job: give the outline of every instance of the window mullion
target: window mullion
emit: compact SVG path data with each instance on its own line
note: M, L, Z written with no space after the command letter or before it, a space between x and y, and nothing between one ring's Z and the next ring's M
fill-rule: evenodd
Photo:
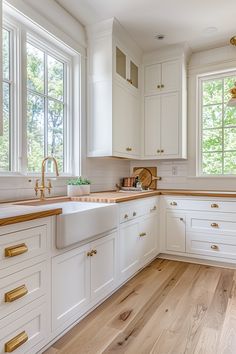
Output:
M44 101L44 155L45 157L48 156L48 96L47 98L48 92L48 57L46 53L44 55L44 92L45 96Z

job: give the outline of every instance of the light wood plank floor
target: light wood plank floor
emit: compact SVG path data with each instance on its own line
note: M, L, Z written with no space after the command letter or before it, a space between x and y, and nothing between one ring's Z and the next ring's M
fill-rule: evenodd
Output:
M102 353L157 354L236 354L236 271L229 269L165 260L157 259L137 275L53 345L45 354L97 354Z

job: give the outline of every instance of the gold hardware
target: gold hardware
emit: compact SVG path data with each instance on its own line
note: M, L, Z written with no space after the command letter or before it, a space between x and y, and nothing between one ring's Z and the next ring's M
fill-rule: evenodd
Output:
M142 233L140 233L139 236L142 237L146 236L146 233L144 232Z
M133 213L134 218L137 214L136 212L133 212Z
M28 336L26 332L24 331L19 334L6 343L5 344L5 352L9 353L12 352L18 348L26 342L27 342L28 338Z
M163 153L164 151L162 148L160 152Z
M215 227L218 228L219 226L219 224L217 223L211 223L211 227Z
M127 79L127 81L131 84L133 84L132 79Z
M158 208L155 206L154 207L150 209L150 212L154 211Z
M233 36L230 40L230 42L231 44L236 46L236 36Z
M25 285L23 285L19 287L6 293L5 294L5 302L12 302L24 296L28 293L28 291Z
M171 204L169 205L173 206L177 206L177 202L173 201L169 203Z
M92 256L97 254L97 250L92 250L89 252L87 252L87 256L89 257L93 257Z
M184 220L181 216L180 221L184 221Z
M132 148L131 147L127 147L126 150L127 151L132 151Z
M128 218L128 214L125 214L124 217L126 220Z
M220 248L216 245L211 245L211 249L216 250L218 250Z
M42 162L42 172L41 181L41 185L39 185L39 180L37 179L35 184L35 188L34 188L36 196L38 195L38 192L40 192L40 200L44 200L45 198L45 190L48 190L49 194L50 194L52 187L52 186L50 179L49 182L47 186L45 184L45 171L46 163L49 159L50 160L54 163L55 166L56 176L59 176L58 167L58 165L56 160L54 157L48 156L49 157L44 158Z
M12 257L20 255L28 251L28 248L26 244L25 243L21 243L23 244L20 244L13 246L5 248L5 257Z
M212 205L211 203L211 208L219 208L219 205L214 203Z
M164 86L165 85L161 84L161 88L164 88Z
M97 254L97 250L92 250L91 253L95 255Z
M157 152L158 153L162 152L158 149Z
M159 85L157 85L158 90L161 86Z

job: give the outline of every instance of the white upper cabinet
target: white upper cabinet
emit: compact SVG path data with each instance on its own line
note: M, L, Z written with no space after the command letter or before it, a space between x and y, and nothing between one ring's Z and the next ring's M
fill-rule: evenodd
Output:
M186 56L183 54L178 58L171 60L165 60L152 63L158 60L154 55L144 62L144 130L143 159L178 159L187 157L187 117L186 113L187 109L187 97Z
M141 130L141 99L139 85L139 77L141 58L142 53L117 20L111 19L89 27L87 29L89 42L88 51L88 156L94 157L99 156L113 156L131 158L140 158L141 152L140 146Z

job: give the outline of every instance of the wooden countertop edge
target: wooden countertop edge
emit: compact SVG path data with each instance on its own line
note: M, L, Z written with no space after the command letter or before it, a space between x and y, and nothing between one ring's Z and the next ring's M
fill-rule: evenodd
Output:
M96 197L96 193L99 194L103 194L103 192L97 192L90 194L92 195L77 197L71 197L72 202L73 201L92 202L115 203L119 203L133 200L145 198L160 195L160 191L152 191L144 193L144 192L134 195L128 195L130 196L120 194L119 196L115 197L109 197L108 194L111 193L115 193L115 191L112 192L104 192L104 196L99 195L101 196Z
M185 190L159 190L161 196L162 195L166 195L191 196L203 196L211 197L236 198L236 192L227 192L203 191Z
M22 222L29 221L46 217L54 216L55 215L59 215L62 213L62 209L61 208L57 208L55 209L47 210L30 213L9 217L4 218L0 218L0 226L4 226L18 223Z

